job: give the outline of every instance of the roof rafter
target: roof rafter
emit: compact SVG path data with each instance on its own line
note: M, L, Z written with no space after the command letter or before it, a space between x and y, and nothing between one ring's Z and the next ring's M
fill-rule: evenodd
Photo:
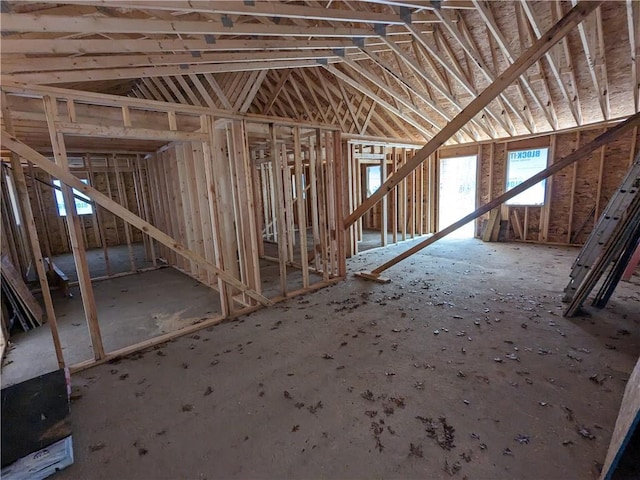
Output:
M638 4L632 0L627 0L626 4L627 14L627 21L630 47L631 51L631 63L633 88L634 104L636 113L640 111L640 25L639 27L640 19L637 12L638 8Z
M580 108L579 104L571 96L566 85L561 76L559 67L557 65L551 50L545 54L549 67L556 81L576 123L579 126L582 122ZM525 13L537 39L543 34L536 20L530 5L526 0L521 0L520 4Z
M610 107L608 91L608 82L606 70L606 61L603 50L601 52L602 27L601 10L598 8L595 15L588 16L582 24L578 25L578 30L592 81L598 97L600 107L604 120L608 120L610 116ZM576 6L577 0L572 0L572 5Z
M494 17L489 5L480 0L473 0L474 4L487 26L508 62L511 64L515 61L515 56L507 41L503 35L495 21ZM527 90L530 95L544 114L552 129L556 130L558 126L557 123L557 116L551 103L549 108L542 102L537 93L533 88L525 74L520 77L519 81ZM523 44L523 51L525 49Z

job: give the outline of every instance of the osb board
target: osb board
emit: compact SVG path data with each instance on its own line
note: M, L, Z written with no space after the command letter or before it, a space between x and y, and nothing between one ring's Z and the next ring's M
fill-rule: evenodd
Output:
M588 216L598 200L598 215L600 215L628 169L632 151L634 133L630 132L604 147L604 156L602 181L599 188L601 149L596 150L583 159L553 175L549 193L550 197L549 225L547 242L558 243L568 243L567 233L571 230L574 243L581 243L585 241L592 229L595 222L593 215ZM488 193L491 188L493 198L503 193L506 174L506 161L508 144L494 144L492 186L488 185L491 160L490 156L491 144L483 144L480 160L480 173L479 194L480 204L485 204L489 199ZM577 148L590 142L603 132L602 128L587 130L556 134L554 161L558 161L571 153ZM527 231L527 241L538 241L542 227L541 208L529 208ZM575 192L572 206L571 197L574 169L576 169ZM520 217L524 231L524 208L520 207ZM578 235L574 234L588 218L585 228ZM640 135L636 143L636 152L640 141ZM601 191L598 197L598 187ZM482 230L478 228L477 234ZM482 224L482 219L477 223Z
M586 221L589 214L597 202L600 164L601 154L601 149L598 149L576 163L577 170L573 208L572 235ZM602 130L581 131L580 138L580 146L588 144L601 134ZM583 230L590 232L594 224L593 216ZM569 197L563 199L566 203L570 203L570 194Z
M613 473L624 452L624 447L631 437L634 431L640 423L640 359L639 359L627 383L616 422L607 454L601 474L600 480L612 478Z
M553 175L553 185L551 191L551 208L549 222L548 241L553 242L565 242L566 240L571 210L569 201L572 184L574 164ZM575 132L556 135L555 158L556 161L572 153L577 147L577 137Z

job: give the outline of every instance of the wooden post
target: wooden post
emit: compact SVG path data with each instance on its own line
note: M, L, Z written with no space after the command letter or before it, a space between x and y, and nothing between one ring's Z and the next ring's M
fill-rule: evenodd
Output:
M274 202L277 206L276 213L276 227L277 235L281 294L286 297L288 289L287 286L287 241L285 212L286 204L284 193L283 179L285 159L281 157L277 144L276 128L274 124L269 124L270 150L270 156L275 187L275 198Z
M293 127L294 147L294 166L296 190L296 199L298 218L298 226L301 264L302 266L303 288L309 288L309 269L308 262L307 239L305 196L304 186L302 180L303 171L302 168L302 157L300 141L300 131L298 126Z
M539 238L539 241L544 242L548 241L548 235L551 215L552 211L553 187L553 181L554 177L550 176L547 180L546 184L544 205L541 210L541 215L543 214L542 226ZM548 165L552 165L555 161L556 147L556 135L552 135L548 152Z
M337 263L337 275L341 277L345 277L347 272L346 259L346 254L345 231L342 227L344 215L348 213L345 192L349 187L345 173L344 157L341 139L341 133L338 131L333 131L334 156L335 194L337 200L336 205L336 221Z
M575 193L577 178L577 174L578 164L574 163L572 169L572 180L570 193L569 206L569 210L567 230L566 238L567 238L566 242L570 245L573 231L573 219L574 207ZM581 139L580 131L576 131L576 150L580 149L580 137ZM525 238L526 241L526 235Z
M112 191L111 188L111 184L109 176L109 159L108 156L105 160L106 166L105 177L107 189L107 194L109 198L113 199ZM112 215L113 225L114 231L116 238L116 245L120 245L120 239L117 218L115 215Z
M207 196L209 211L209 217L211 222L212 236L215 260L214 263L217 268L224 270L225 266L221 243L222 225L219 213L219 205L218 196L220 193L215 182L214 167L214 155L218 147L215 136L214 117L204 115L200 117L202 130L208 134L208 141L202 142L204 167L208 195ZM232 291L218 274L217 277L222 313L226 318L230 315L233 308ZM210 272L214 275L218 272Z
M94 203L94 214L97 221L96 221L104 258L107 277L112 275L109 259L109 254L108 243L104 233L103 224L104 226L104 221L102 213L102 209L103 208ZM87 154L86 157L86 163L88 168L89 180L90 185L96 188L95 176L94 174L91 157Z
M320 270L321 242L320 235L319 218L318 191L317 162L323 160L318 157L318 150L314 144L317 137L315 135L310 138L310 145L309 152L310 156L309 163L309 176L311 212L313 244L313 251L314 263L316 270Z
M50 328L57 361L60 368L64 368L65 364L61 344L56 317L45 268L30 200L28 194L23 168L19 157L16 153L12 152L10 157L20 209L23 215L27 234L34 257L34 262L44 301L47 318ZM1 91L0 98L4 124L7 131L13 132L13 124L5 93ZM37 188L35 176L33 176L33 187ZM32 173L33 169L29 163Z
M48 258L52 257L50 240L49 235L50 231L46 215L44 211L44 206L41 192L40 183L38 180L32 163L28 161L29 174L32 180L32 186L35 195L38 208L38 215L41 219L43 230L41 231L48 232L43 242L45 253ZM46 266L49 270L53 270L50 261Z
M328 149L325 143L325 148L323 151L323 137L321 129L316 129L316 149L317 153L316 168L316 177L318 184L318 201L320 221L320 226L321 262L324 282L329 280L329 267L328 263L329 251L329 232L327 212L328 205L327 200L327 186L325 176L326 153Z
M128 201L121 170L120 172L119 159L113 154L114 169L116 177L116 185L119 202L124 208L129 209ZM125 235L129 256L131 272L136 271L135 261L132 243L132 233L130 223L124 222Z
M386 196L382 198L381 207L380 220L380 224L381 244L383 247L388 245L388 204ZM387 170L386 159L384 155L380 160L380 174L381 182L384 183L387 177Z
M392 190L391 203L391 219L392 237L392 241L395 245L398 241L398 214L399 208L398 185ZM398 168L398 161L397 150L394 145L391 149L391 164L392 174L395 174Z
M62 184L64 180L60 178L67 219L67 223L74 257L85 315L94 353L94 359L101 360L105 355L97 314L97 310L90 277L86 254L72 191L68 184ZM55 124L57 116L57 109L56 100L50 96L43 96L44 106L55 162L63 171L69 175L73 176L69 170L65 145L63 135L57 132ZM79 183L84 184L78 180Z

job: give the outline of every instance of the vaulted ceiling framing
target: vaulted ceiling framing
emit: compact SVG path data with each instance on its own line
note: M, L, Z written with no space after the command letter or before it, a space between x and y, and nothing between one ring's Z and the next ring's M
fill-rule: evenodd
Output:
M228 110L266 114L338 125L347 133L425 141L431 138L489 85L576 2L554 0L549 2L517 1L496 4L482 0L404 1L391 0L266 2L219 1L47 0L39 2L3 1L2 77L25 83L48 84ZM606 2L451 138L453 142L461 143L550 131L620 118L640 110L639 77L640 13L637 1Z

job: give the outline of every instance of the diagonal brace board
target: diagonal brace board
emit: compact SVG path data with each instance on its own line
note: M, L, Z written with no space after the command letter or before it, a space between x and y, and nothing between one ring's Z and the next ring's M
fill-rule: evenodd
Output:
M382 184L377 191L373 194L345 219L344 227L348 228L365 213L376 204L424 161L465 125L503 91L537 61L552 47L563 38L577 25L598 7L603 1L582 1L573 8L526 51L490 85L439 132L420 150L408 161Z
M456 230L467 223L490 211L548 177L563 169L588 155L597 149L611 142L624 133L640 125L640 113L636 113L623 122L611 128L597 137L591 142L581 147L525 181L519 185L497 197L461 219L385 263L371 271L365 278L372 276L378 276L382 272Z
M2 145L17 154L30 161L67 185L83 193L96 203L120 218L138 228L172 250L207 269L231 286L245 293L262 304L270 306L273 302L254 290L248 287L225 271L220 269L195 252L187 249L171 237L90 186L82 182L72 173L57 165L2 129L1 134L1 141Z

